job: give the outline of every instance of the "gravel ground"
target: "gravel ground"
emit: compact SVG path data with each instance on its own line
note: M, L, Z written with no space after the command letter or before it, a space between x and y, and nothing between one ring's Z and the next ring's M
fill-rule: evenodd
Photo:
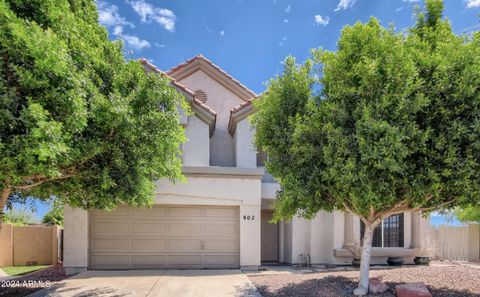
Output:
M398 284L413 282L424 282L434 297L435 296L447 297L464 296L469 297L480 296L480 269L459 266L437 267L420 267L414 266L408 267L406 266L402 268L379 270L373 270L369 273L371 278L379 278L390 287L390 290L382 294L377 294L372 296L395 296L394 287ZM304 297L313 296L352 296L352 293L357 284L359 275L358 271L339 271L335 272L324 272L301 274L248 276L264 297L283 297L300 296Z
M52 285L54 282L62 280L66 278L65 272L63 267L60 263L35 272L18 277L12 278L5 281L0 281L0 297L13 296L17 297L26 296L36 291L41 289L45 286Z

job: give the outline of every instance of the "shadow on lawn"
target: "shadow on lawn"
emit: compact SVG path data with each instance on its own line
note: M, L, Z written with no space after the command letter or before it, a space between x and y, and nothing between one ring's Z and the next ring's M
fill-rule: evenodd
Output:
M275 291L271 291L268 286L257 286L257 290L265 297L288 297L292 296L315 297L353 296L353 290L356 288L358 280L341 276L328 276L323 278L307 280L297 283L290 283ZM431 287L427 285L428 288L434 297L479 297L480 294L466 291L452 290L445 287ZM394 289L396 285L405 283L400 283L386 282L390 289L386 292L381 294L369 294L368 296L388 297L392 296L396 296Z

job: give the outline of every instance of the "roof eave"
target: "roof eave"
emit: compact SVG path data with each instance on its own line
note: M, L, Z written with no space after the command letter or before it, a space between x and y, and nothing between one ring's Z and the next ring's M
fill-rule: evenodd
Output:
M242 107L238 109L233 108L230 112L230 117L228 125L228 130L231 136L234 136L236 129L237 123L243 120L255 112L255 109L250 100L249 103Z

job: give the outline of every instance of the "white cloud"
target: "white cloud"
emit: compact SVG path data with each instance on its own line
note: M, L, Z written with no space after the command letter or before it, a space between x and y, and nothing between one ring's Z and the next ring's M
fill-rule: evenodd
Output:
M351 7L355 4L356 0L340 0L336 8L335 7L335 11L344 10Z
M407 2L412 3L418 2L421 0L403 0L403 2Z
M125 26L129 26L133 28L134 26L133 24L125 20L125 18L120 16L117 6L103 1L99 1L98 3L98 7L99 21L102 25L109 26L119 26L117 25Z
M225 34L225 31L223 30L219 32L220 36L222 36L222 38Z
M141 39L138 37L134 35L124 34L122 26L116 26L114 29L113 34L124 40L126 44L130 47L134 49L139 50L146 48L150 48L151 44L146 40Z
M161 44L156 42L153 44L157 47L161 48L165 48L167 46L165 44Z
M314 16L315 22L316 24L326 26L329 22L329 17L327 16L324 17L320 15L316 15Z
M286 37L281 38L283 39L278 43L279 46L283 46L285 42L288 38L289 37L284 36Z
M473 8L480 7L480 0L466 0L466 4L467 8Z
M288 19L284 19L284 23L288 23L290 21Z
M173 32L175 31L175 27L176 17L174 13L169 9L156 7L151 4L146 2L143 0L138 0L136 1L127 1L128 5L129 3L133 9L140 17L142 22L149 23L153 21L159 24L168 31Z
M398 12L404 9L403 7L400 7L395 10L397 12Z
M288 13L291 11L291 5L287 5L286 9L285 7L285 12Z

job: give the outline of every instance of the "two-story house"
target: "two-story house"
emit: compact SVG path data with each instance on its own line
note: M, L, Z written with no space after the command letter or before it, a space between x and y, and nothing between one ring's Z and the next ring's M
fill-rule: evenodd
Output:
M64 265L69 273L92 269L194 268L230 268L257 269L262 262L299 263L308 256L312 264L343 264L351 262L352 256L347 248L359 241L362 227L358 218L343 212L326 213L321 211L312 221L296 217L291 222L269 223L273 212L272 205L279 185L264 169L265 154L257 151L253 144L254 131L250 125L248 118L255 111L251 103L257 95L203 56L198 55L166 72L162 72L146 60L140 60L146 70L168 76L177 90L183 94L193 113L181 117L181 123L185 128L187 142L182 145L183 172L187 179L184 183L172 183L163 179L157 182L155 205L151 208L119 207L111 212L65 208L64 251ZM387 256L404 256L408 262L416 255L422 236L424 221L419 214L408 212L388 218L378 229L374 237L373 262L384 262Z

